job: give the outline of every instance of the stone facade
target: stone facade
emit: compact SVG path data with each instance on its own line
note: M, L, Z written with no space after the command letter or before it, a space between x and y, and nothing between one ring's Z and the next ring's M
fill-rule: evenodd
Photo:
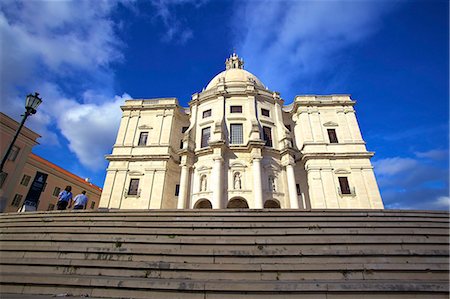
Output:
M128 100L122 108L123 115L112 154L106 157L110 161L100 203L101 208L119 209L218 208L248 208L335 209L383 209L383 205L370 160L374 153L367 151L358 126L354 108L355 102L347 95L317 96L313 95L297 96L292 104L286 106L278 93L268 90L257 77L243 69L243 61L234 53L226 62L226 70L214 77L203 91L193 95L188 108L181 107L175 98Z

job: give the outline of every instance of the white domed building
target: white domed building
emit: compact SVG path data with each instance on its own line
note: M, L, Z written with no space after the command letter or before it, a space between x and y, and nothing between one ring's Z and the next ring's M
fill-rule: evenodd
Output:
M99 208L118 209L139 209L248 208L252 209L271 208L294 209L383 209L383 205L370 160L374 153L367 151L356 118L354 108L355 102L347 95L335 95L319 96L314 95L296 96L293 103L286 106L278 93L268 90L258 78L243 68L243 61L234 53L226 62L226 70L214 77L203 91L193 95L188 108L181 107L176 98L142 99L128 100L122 108L123 114L117 138L111 155L107 156L109 163Z

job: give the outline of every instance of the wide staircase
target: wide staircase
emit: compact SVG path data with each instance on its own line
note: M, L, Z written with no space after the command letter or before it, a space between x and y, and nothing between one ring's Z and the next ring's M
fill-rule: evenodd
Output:
M235 210L148 210L142 211L38 212L0 215L0 298L32 298L37 295L114 298L362 298L449 298L449 214L445 212L381 210L371 211L355 211Z

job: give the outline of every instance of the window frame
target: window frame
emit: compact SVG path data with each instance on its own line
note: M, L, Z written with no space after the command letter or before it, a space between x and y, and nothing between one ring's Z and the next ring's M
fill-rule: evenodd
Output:
M239 145L244 144L244 140L243 125L242 123L234 123L230 124L230 134L229 143L235 145ZM240 127L240 132L237 136L233 136L233 127ZM236 141L242 141L240 142L236 142L235 143L236 139L240 139Z
M267 126L263 126L263 139L266 143L265 142L265 146L272 147L273 147L273 143L272 128ZM266 131L270 132L270 134L268 136ZM268 137L270 138L265 138Z
M242 113L243 109L242 111L242 105L231 105L230 108L230 113ZM232 111L236 109L239 111Z
M346 195L350 195L352 194L349 182L348 177L344 176L339 176L338 179L340 189L341 193L341 194Z
M175 187L175 197L178 197L179 195L180 188L180 184L176 184Z
M329 137L329 142L334 144L339 143L338 141L336 129L327 129L328 139Z
M136 178L131 178L129 182L129 187L127 193L128 196L138 196L139 190L139 184L140 179ZM136 186L132 186L134 182L137 182ZM133 187L133 189L131 188Z
M267 117L271 118L270 117L270 111L269 109L261 108L261 115Z
M31 179L31 176L30 176L26 174L24 174L20 183L20 185L22 185L26 187L27 187Z
M15 145L14 144L9 154L8 153L8 157L7 160L11 161L15 161L21 149L21 148Z
M210 126L208 127L202 128L201 135L201 148L205 148L209 146L209 141L211 137L211 128ZM205 132L208 132L208 137L207 139L205 138L206 136Z
M140 133L138 142L138 146L147 146L149 132L147 131L143 131L141 132Z
M0 189L3 188L4 183L5 183L8 176L8 173L4 172L1 172L0 175Z
M61 188L59 187L55 187L53 191L52 196L56 196L57 197L61 191Z
M206 109L208 110L204 110L202 113L202 119L207 118L212 116L212 109Z
M23 199L23 195L16 193L11 203L11 206L19 207L22 200Z

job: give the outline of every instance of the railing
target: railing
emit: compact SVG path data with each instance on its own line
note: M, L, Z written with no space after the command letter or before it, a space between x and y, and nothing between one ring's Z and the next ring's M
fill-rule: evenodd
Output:
M124 196L125 198L130 197L140 197L141 191L141 189L138 189L136 194L130 194L129 195L128 190L126 187L124 190Z
M355 187L350 187L350 193L343 193L340 187L338 187L338 194L341 196L356 196L356 194Z

